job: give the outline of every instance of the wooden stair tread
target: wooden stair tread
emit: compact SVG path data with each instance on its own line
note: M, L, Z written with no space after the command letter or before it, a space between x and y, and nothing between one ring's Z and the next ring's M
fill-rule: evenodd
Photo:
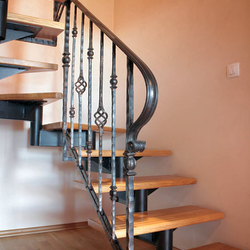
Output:
M41 62L27 60L15 59L11 58L3 57L0 56L0 65L8 67L14 67L27 68L29 69L25 72L38 72L49 71L53 71L58 69L58 65L56 64Z
M41 31L37 34L36 38L43 39L54 40L59 34L63 32L65 27L64 23L60 22L57 22L49 20L39 18L30 16L23 15L15 13L8 13L7 20L7 22L17 23L39 27L41 27Z
M134 180L134 190L148 189L152 189L164 187L178 186L195 184L197 179L193 178L183 177L179 176L167 175L161 175L159 176L142 176L138 177L136 176ZM125 178L117 178L116 181L117 191L126 191L126 182ZM102 185L102 189L103 193L107 193L110 192L111 180L109 179L103 179ZM84 186L82 181L80 180L76 180L78 181L74 181L74 187L78 188L83 189L85 190L85 186ZM91 183L96 193L98 193L98 180L93 180Z
M171 155L171 151L169 150L145 150L142 152L137 152L135 156L136 157L141 157L158 156L169 156ZM103 150L103 157L111 157L111 150ZM116 157L123 157L124 150L116 150L115 153ZM99 157L99 150L92 150L92 157ZM86 150L82 150L81 153L82 157L87 157L87 155Z
M36 93L18 94L0 94L0 101L24 101L22 102L28 101L30 102L35 101L44 102L44 104L47 104L63 98L63 94L58 92L53 92L49 93Z
M43 129L48 131L55 130L62 130L63 126L63 122L54 122L56 123L52 123L44 125L43 124ZM116 128L116 132L119 133L126 133L126 129L120 128ZM110 127L104 127L103 130L105 132L112 132L112 128ZM97 131L99 130L97 126L96 125L92 125L91 128L92 131ZM88 130L88 125L86 124L82 124L82 130ZM74 123L74 130L78 130L79 126L79 124L78 123ZM67 128L70 129L70 123L67 123Z
M221 212L196 206L182 206L184 207L171 208L149 211L144 212L134 213L134 235L139 235L153 232L157 232L192 225L207 222L223 219L225 215ZM126 237L126 215L117 215L116 218L116 234L118 238L122 238ZM97 223L101 224L99 221Z
M215 243L208 245L204 246L190 249L188 250L241 250L236 248L217 242L219 243Z

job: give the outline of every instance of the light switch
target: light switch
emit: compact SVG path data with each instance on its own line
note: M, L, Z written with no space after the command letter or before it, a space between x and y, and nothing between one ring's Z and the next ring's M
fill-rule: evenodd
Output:
M227 65L227 78L231 78L240 76L240 72L239 63L235 63L233 64Z

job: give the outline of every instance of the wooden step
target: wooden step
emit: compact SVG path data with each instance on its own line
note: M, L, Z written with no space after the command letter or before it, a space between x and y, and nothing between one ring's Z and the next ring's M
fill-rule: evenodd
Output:
M37 72L50 71L54 71L58 69L58 65L56 64L41 62L27 60L15 59L11 58L3 57L0 56L0 66L8 67L13 68L11 67L22 68L27 68L27 71L25 72Z
M169 156L171 155L171 151L169 150L145 150L142 152L137 152L135 156L136 157L141 157L158 156ZM124 154L124 150L116 150L115 153L116 157L124 157L123 152ZM111 157L111 150L103 150L103 157ZM92 157L99 157L99 150L92 150ZM82 150L81 153L82 157L87 157L87 155L86 150Z
M196 224L219 220L224 218L224 214L213 210L200 207L196 206L182 206L184 207L171 208L142 212L138 213L134 213L134 235L138 235L167 230ZM126 237L126 215L117 215L116 218L116 234L118 238L122 238ZM100 222L94 220L93 224L97 223L101 226ZM95 226L96 230L99 228ZM91 223L88 224L91 225Z
M61 93L56 92L52 92L50 93L37 93L19 94L0 94L0 101L9 101L28 102L42 102L45 104L43 105L59 100L63 98L63 94Z
M164 187L178 186L195 184L196 183L196 179L194 178L190 178L177 176L169 175L162 175L158 176L155 176L135 177L134 182L134 190L148 189L152 189ZM126 191L126 182L125 178L117 178L116 181L117 191ZM103 179L102 185L102 189L103 193L107 193L110 192L111 180L109 179ZM85 190L85 186L81 180L76 180L78 181L74 181L73 187L78 188ZM96 193L98 193L98 180L93 180L91 183Z
M63 126L63 122L57 122L55 123L54 123L43 125L43 129L48 131L57 130L62 130ZM116 128L116 132L119 133L126 133L126 129L120 128ZM105 132L112 132L112 128L110 127L104 127L103 130ZM97 126L96 125L92 125L91 128L91 130L97 132L99 130ZM82 130L88 130L88 125L86 124L82 124ZM78 123L74 123L74 130L78 130L79 126L79 124ZM67 128L70 129L70 123L67 123Z
M65 27L64 23L47 20L35 17L29 16L13 13L8 13L7 20L7 22L15 23L33 26L40 27L41 29L39 33L37 34L36 38L42 39L53 40L61 33L63 32Z
M222 243L214 243L212 244L200 247L189 249L190 250L241 250L224 244Z

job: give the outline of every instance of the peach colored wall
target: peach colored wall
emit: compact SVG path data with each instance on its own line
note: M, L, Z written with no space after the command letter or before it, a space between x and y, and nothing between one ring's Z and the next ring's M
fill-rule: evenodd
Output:
M93 207L86 192L74 189L72 186L73 180L79 178L75 167L73 163L61 162L62 153L60 148L51 148L29 147L29 123L20 121L0 120L0 191L0 231L3 230L32 227L84 221L95 215ZM0 93L50 92L55 91L62 91L62 74L61 61L63 49L63 35L60 35L57 48L38 45L15 41L0 45L0 56L57 63L59 68L57 72L22 74L14 76L1 80L0 85ZM9 3L9 11L38 17L52 20L53 12L53 0L11 0ZM107 1L100 0L95 2L85 0L86 4L90 10L94 12L108 27L113 28L113 0ZM61 120L61 101L44 107L44 122L46 123ZM109 207L110 201L107 197L104 202L104 206Z
M170 157L165 157L154 159L141 159L138 164L137 171L139 175L175 174L196 177L198 182L194 187L161 188L149 197L149 208L152 209L191 204L203 206L225 212L225 220L179 229L174 233L174 245L182 250L212 242L220 241L245 250L250 250L250 241L249 237L250 229L250 159L249 155L250 141L250 70L250 4L249 0L154 0L120 0L115 2L114 32L126 43L147 63L154 73L158 81L160 94L158 107L154 117L142 132L140 137L147 140L147 149L171 149L174 154ZM226 65L240 61L240 77L232 79L226 79ZM142 102L142 98L139 93L137 97L137 103Z

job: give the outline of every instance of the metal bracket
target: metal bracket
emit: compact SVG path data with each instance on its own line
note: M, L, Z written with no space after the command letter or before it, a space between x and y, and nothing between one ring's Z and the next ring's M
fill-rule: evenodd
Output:
M28 37L34 37L38 34L41 29L41 27L34 26L22 24L11 22L7 22L6 39L1 43L5 43L13 40L17 40L22 39Z
M23 38L17 40L22 41L32 43L43 45L51 46L56 47L57 45L57 39L56 37L53 41L40 39L30 37L27 37Z
M52 147L62 147L63 143L62 131L61 130L53 131L47 131L40 129L37 133L31 126L30 134L38 138L38 139L37 143L32 143L31 146L35 146ZM74 144L77 148L78 146L78 134L76 130L74 133ZM81 143L83 147L86 147L86 133L82 133L82 143Z
M0 80L8 77L13 75L21 73L29 69L29 67L17 67L12 65L8 66L1 64L0 65Z
M40 31L41 29L41 27L34 26L16 23L10 22L7 23L6 39L1 43L5 43L13 40L17 40L32 43L56 47L57 45L57 38L56 38L53 40L47 40L35 38Z
M6 101L0 101L0 119L22 120L25 121L31 121L31 122L35 120L35 109L40 106L42 102L26 102Z

